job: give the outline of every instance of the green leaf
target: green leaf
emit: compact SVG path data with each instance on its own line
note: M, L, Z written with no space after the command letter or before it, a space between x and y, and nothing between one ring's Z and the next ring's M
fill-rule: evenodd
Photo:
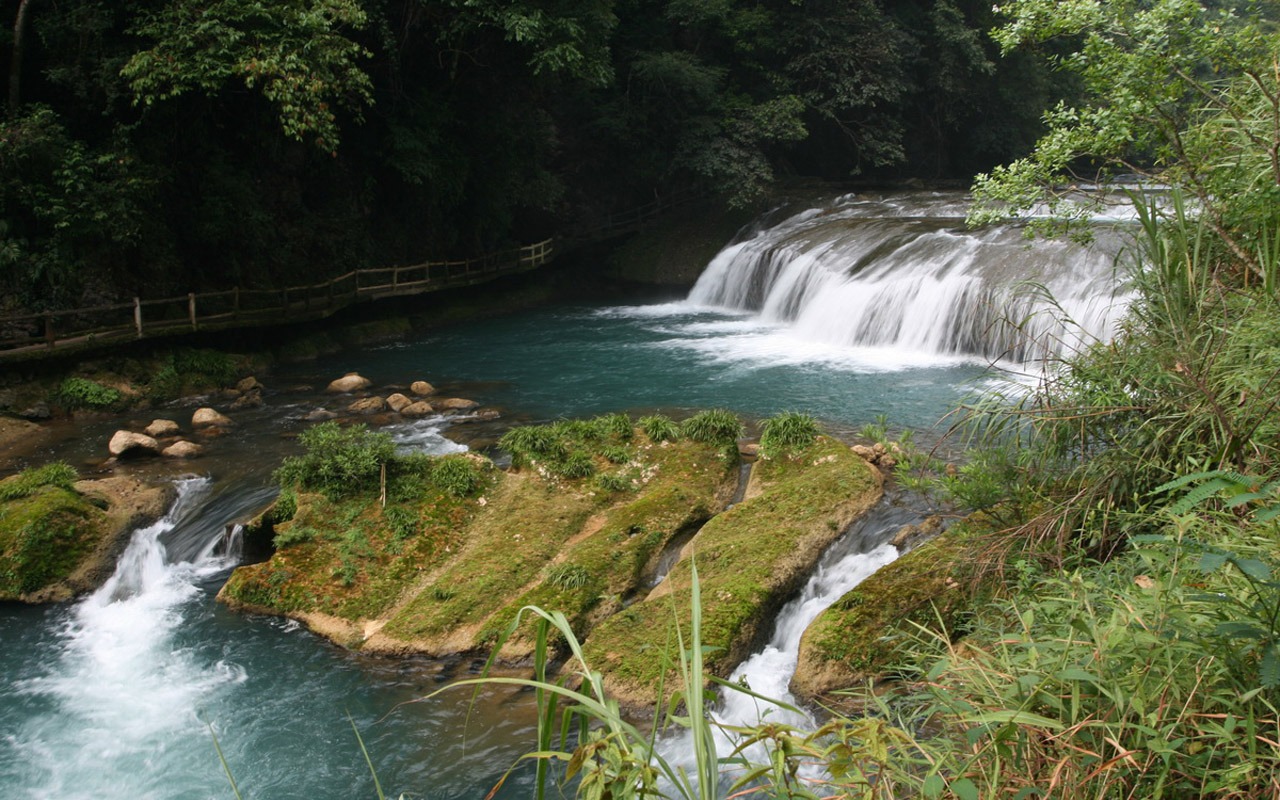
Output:
M1226 555L1218 553L1206 552L1201 555L1197 567L1201 572L1210 573L1219 569L1229 561Z
M945 782L941 775L936 773L932 773L925 778L921 786L921 793L926 798L936 798L940 797L945 788Z
M969 778L961 778L952 782L950 788L959 800L978 800L979 794L977 787Z

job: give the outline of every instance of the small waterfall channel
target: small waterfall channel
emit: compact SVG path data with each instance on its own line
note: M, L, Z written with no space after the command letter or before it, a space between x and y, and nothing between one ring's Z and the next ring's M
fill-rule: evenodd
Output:
M789 684L797 666L801 638L806 629L821 613L879 569L895 560L900 553L888 540L904 525L921 521L917 512L886 499L859 520L824 553L816 569L798 595L787 603L778 614L770 641L735 669L730 679L744 685L757 694L794 707L797 699L790 693ZM769 721L810 730L817 726L808 714L798 715L782 706L765 702L745 693L721 689L712 717L717 726L716 743L719 756L726 757L739 745L725 730ZM695 774L692 743L686 734L667 739L661 748L669 760L683 765L690 775ZM745 751L746 757L756 763L768 763L768 754L758 747ZM734 776L725 774L725 779L731 781Z
M1115 274L1120 237L1112 230L1118 220L1098 221L1094 243L1088 247L1065 241L1027 241L1020 226L1006 225L970 230L964 226L965 203L954 194L915 194L887 197L842 196L830 204L793 213L778 211L766 216L739 241L723 249L708 266L687 298L691 305L753 312L766 322L783 325L798 339L854 348L884 348L921 356L1026 364L1069 352L1087 342L1108 339L1130 298Z

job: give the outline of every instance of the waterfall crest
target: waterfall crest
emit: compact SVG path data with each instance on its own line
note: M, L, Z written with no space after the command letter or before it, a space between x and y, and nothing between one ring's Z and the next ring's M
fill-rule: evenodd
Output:
M1130 297L1115 273L1120 237L1111 225L1098 225L1096 242L1088 246L1064 241L1036 241L1032 247L1017 224L966 230L963 203L956 194L918 194L870 198L844 196L827 207L809 209L763 227L721 251L710 263L687 298L692 305L755 312L763 321L786 326L798 338L841 346L889 348L932 355L1026 364L1069 353L1090 342L1108 340Z

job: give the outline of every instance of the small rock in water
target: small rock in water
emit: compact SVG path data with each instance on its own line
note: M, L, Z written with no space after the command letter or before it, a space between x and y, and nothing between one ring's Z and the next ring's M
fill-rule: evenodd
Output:
M149 455L155 455L160 451L157 441L149 436L124 430L117 430L108 443L109 452L115 457Z
M253 391L261 391L265 388L254 376L249 376L239 381L234 388L242 393L247 393Z
M310 412L304 417L304 421L311 422L322 422L332 420L337 418L338 414L323 408L319 408Z
M171 458L186 459L198 457L202 453L202 448L197 444L184 440L180 440L170 445L163 450L161 454L165 457Z
M415 395L420 396L427 396L435 393L435 388L428 382L419 380L412 383L409 390Z
M479 403L473 400L461 398L446 398L433 403L434 408L438 410L449 410L464 411L473 409L478 407Z
M497 410L489 409L485 409L463 417L458 417L453 420L454 424L461 424L485 422L498 419L501 415Z
M357 373L351 372L331 382L325 391L336 393L347 393L366 388L372 385L371 381L361 376Z
M177 422L165 419L155 419L145 429L145 433L149 436L156 438L175 435L179 432L180 428Z
M196 427L213 426L230 426L234 424L229 418L216 411L215 409L207 407L202 407L195 411L192 418L192 425Z
M403 416L408 417L424 417L429 416L435 413L433 406L426 402L418 401L402 408L399 413Z
M49 406L43 402L38 402L32 406L18 413L19 417L29 420L45 420L51 418L51 412Z
M240 398L243 394L239 390L232 388L224 388L217 393L221 399L233 401Z
M348 411L352 413L365 414L373 414L381 412L385 410L387 406L387 402L382 398L374 395L373 397L363 398L354 402L348 406Z
M236 411L240 410L260 407L263 403L261 393L257 391L253 391L244 394L231 405L231 410Z
M394 393L386 398L386 404L393 411L398 413L414 402L402 393Z

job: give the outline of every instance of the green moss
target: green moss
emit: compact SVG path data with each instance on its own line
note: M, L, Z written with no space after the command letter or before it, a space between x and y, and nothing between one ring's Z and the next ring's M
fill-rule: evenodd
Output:
M755 469L762 492L709 521L689 544L696 558L702 588L704 644L716 648L708 657L709 670L724 676L746 653L758 628L798 586L825 548L853 518L867 509L880 496L879 479L872 469L837 442L821 439L800 458L760 462ZM677 615L688 632L691 576L687 559L676 565L659 594L636 604L598 626L586 642L588 658L627 694L652 692L662 674L662 653Z
M24 497L0 505L0 599L11 600L49 586L71 575L100 542L105 533L105 516L102 511L74 492L61 486L45 486Z

